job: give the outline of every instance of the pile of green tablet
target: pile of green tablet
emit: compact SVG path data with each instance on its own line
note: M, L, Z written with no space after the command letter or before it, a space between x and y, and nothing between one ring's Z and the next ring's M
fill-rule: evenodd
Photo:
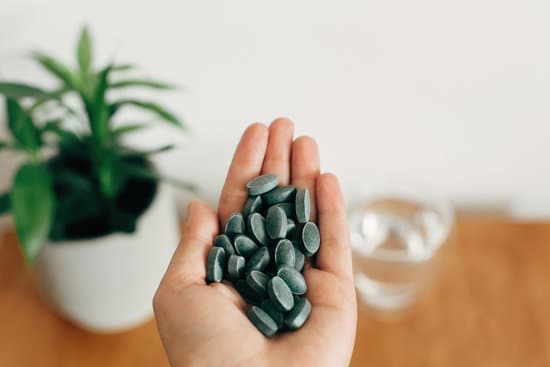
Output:
M252 323L266 336L272 336L285 329L293 330L302 327L311 312L311 305L305 296L307 285L302 273L306 257L312 256L318 251L320 244L320 235L317 225L309 220L311 207L308 189L297 189L293 186L278 186L279 180L276 175L266 174L255 178L246 184L249 196L242 213L232 213L225 227L225 233L216 237L207 258L207 282L219 282L225 279L231 281L244 299L251 305L248 311L248 316Z

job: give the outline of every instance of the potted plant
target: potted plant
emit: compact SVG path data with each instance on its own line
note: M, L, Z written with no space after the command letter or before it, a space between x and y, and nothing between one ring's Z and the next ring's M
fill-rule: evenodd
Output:
M131 327L150 317L152 297L179 238L175 207L166 186L160 183L160 176L150 159L151 155L171 148L167 145L153 151L145 151L126 146L122 140L125 135L148 127L143 123L113 124L120 110L132 107L147 113L156 119L181 128L182 124L176 116L157 103L136 99L111 98L113 92L128 88L173 89L169 84L143 79L127 78L128 71L134 66L112 63L98 70L94 68L92 57L92 41L85 27L80 34L77 50L78 66L73 69L52 57L36 51L31 57L58 80L58 87L51 90L16 82L0 81L0 94L5 95L7 124L12 137L11 141L0 141L0 149L11 149L23 154L26 160L17 170L10 192L0 193L0 214L11 212L24 258L29 263L34 263L40 288L62 314L85 328L103 331L115 331Z

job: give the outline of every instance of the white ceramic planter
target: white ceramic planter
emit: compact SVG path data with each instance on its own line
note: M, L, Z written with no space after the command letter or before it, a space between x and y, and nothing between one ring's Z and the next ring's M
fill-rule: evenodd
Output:
M86 329L102 332L117 332L136 326L152 317L152 298L162 277L179 239L179 230L175 206L171 191L168 187L161 186L152 204L139 220L135 234L115 234L92 240L55 243L47 244L37 259L35 268L38 282L43 293L60 313L75 323Z

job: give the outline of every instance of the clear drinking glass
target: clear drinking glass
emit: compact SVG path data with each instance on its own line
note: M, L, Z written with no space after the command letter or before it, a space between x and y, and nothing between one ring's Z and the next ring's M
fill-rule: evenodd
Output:
M416 294L428 284L440 256L442 246L449 241L454 224L454 212L450 203L445 199L422 195L404 189L394 190L390 192L371 195L350 211L350 225L355 283L359 298L370 308L380 311L398 311L411 304Z

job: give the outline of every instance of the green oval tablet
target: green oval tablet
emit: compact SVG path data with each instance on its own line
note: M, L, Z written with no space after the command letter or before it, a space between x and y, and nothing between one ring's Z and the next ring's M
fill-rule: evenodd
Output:
M261 214L257 213L252 213L248 218L247 222L248 226L248 231L254 240L261 244L265 246L269 245L270 241L266 231L265 218Z
M270 253L267 247L261 247L256 250L253 254L248 260L246 264L245 272L248 273L255 270L258 271L263 271L268 265L271 259Z
M278 267L283 266L295 266L295 251L294 247L290 241L286 239L281 239L277 244L274 252L275 262Z
M235 253L235 251L230 239L227 235L224 234L216 236L213 244L214 246L223 248L225 252L226 257L226 261L230 255L236 254Z
M243 216L241 213L237 212L238 213L233 213L229 218L226 224L225 229L225 234L233 238L235 236L241 234L243 234L245 229L245 224Z
M292 293L298 295L302 295L306 293L307 289L307 285L305 280L303 276L299 271L292 267L286 266L281 266L278 270L277 274L288 286Z
M245 235L237 235L234 240L234 243L235 249L237 253L238 254L247 258L253 254L258 248L257 244L251 239Z
M280 312L270 299L264 299L266 300L262 301L261 308L274 320L277 325L279 329L283 327L284 323L284 317L282 312Z
M295 253L295 261L294 268L299 271L303 271L302 270L305 264L305 256L295 245L294 249Z
M249 197L246 202L243 210L243 214L246 218L247 217L254 212L258 212L262 211L263 207L263 201L261 196L256 196L254 197Z
M276 239L285 238L287 231L287 218L285 213L283 209L279 207L273 206L268 209L268 211L265 220L265 224L267 233L271 239Z
M229 257L229 258L227 262L227 271L229 276L233 279L237 279L239 278L243 275L245 267L246 262L244 257L234 254Z
M289 218L294 218L295 216L295 206L293 203L285 202L283 203L274 204L273 206L281 208L285 213L288 219Z
M311 304L307 298L303 297L299 297L296 302L294 308L286 315L285 319L285 323L288 328L292 330L295 330L301 327L305 323L309 316L311 312Z
M296 218L299 223L305 223L310 219L311 206L309 193L307 189L298 189L296 193L295 204Z
M297 227L295 221L292 219L287 217L287 231L286 236L287 238L291 238L295 237L297 231Z
M266 312L259 307L253 305L247 312L248 317L254 326L263 334L268 337L275 335L278 330L277 324L275 322Z
M277 187L279 180L278 176L271 174L267 174L256 177L247 183L246 185L249 195L254 196L260 195L265 193Z
M223 278L224 270L225 253L224 249L220 247L215 247L213 246L210 250L207 259L207 278L207 282L221 282Z
M292 293L286 283L280 277L276 276L269 281L267 286L269 298L273 301L275 305L279 310L284 312L289 311L294 307L294 299Z
M277 187L270 191L262 195L264 201L267 205L271 205L284 202L290 202L294 200L296 189L294 186L290 185L290 186Z
M300 243L303 251L306 256L312 256L319 250L320 244L320 235L319 230L316 224L312 222L308 222L303 226L301 234Z
M255 291L259 295L262 297L267 297L267 285L269 281L269 276L259 271L252 271L247 275L246 280L251 289Z

